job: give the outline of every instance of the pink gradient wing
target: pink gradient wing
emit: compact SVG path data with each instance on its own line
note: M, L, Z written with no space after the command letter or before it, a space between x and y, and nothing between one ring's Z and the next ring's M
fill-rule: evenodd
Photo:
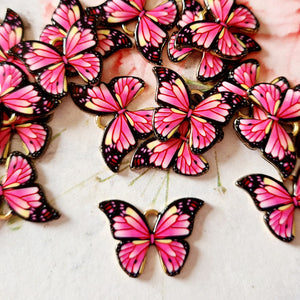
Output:
M252 174L238 180L237 184L248 192L254 201L258 209L266 211L265 218L266 224L274 235L278 238L284 241L291 241L293 238L293 219L294 205L292 197L282 183L269 176L261 174Z
M22 140L23 144L28 156L35 158L39 157L44 151L49 141L51 133L50 129L45 123L25 122L24 123L16 126L15 128L16 132Z
M59 217L59 213L50 206L47 202L41 187L33 182L36 178L33 168L31 164L26 157L26 156L18 152L13 152L8 159L6 164L7 168L7 173L2 184L2 195L15 214L27 220L35 222L45 222Z
M213 80L223 75L223 74L227 69L227 65L226 61L214 55L209 52L203 52L203 55L198 70L197 79L201 81L208 81Z
M153 110L151 109L145 109L147 110L130 111L126 111L125 114L128 121L138 138L145 138L149 136L152 132L152 122Z
M127 274L133 277L137 277L142 271L145 260L146 254L150 244L150 230L143 215L133 206L126 202L118 200L110 200L99 203L99 207L107 216L110 222L112 234L114 238L122 241L118 245L116 250L120 265Z
M153 71L157 79L157 83L158 85L156 95L156 100L159 105L167 106L176 108L185 112L189 111L190 101L190 93L188 88L186 84L182 78L175 72L173 70L162 67L154 67Z
M247 49L248 53L259 51L261 50L261 48L260 46L255 40L248 36L244 34L239 33L235 33L238 40L239 40L244 44Z
M184 27L186 25L195 21L198 21L203 20L203 14L204 12L202 7L199 2L198 2L195 0L184 0L183 3L183 11L181 17L181 18L178 22L177 26L180 28Z
M282 77L278 77L274 79L271 83L277 85L280 89L282 93L286 92L290 87L288 80L284 77L280 76Z
M169 139L174 136L174 135L177 131L179 127L187 117L187 113L177 109L173 108L166 108L162 107L154 110L153 119L153 130L156 136L159 140L165 141Z
M207 8L211 11L215 18L216 19L217 19L224 23L228 20L229 15L234 4L234 0L205 0L205 4Z
M117 77L113 78L109 84L110 90L114 92L116 98L121 108L126 108L132 100L133 101L138 95L138 94L142 92L145 84L143 80L137 77L129 76L125 76L121 77Z
M24 73L18 68L11 64L7 63L0 63L0 100L3 104L2 98L6 95L13 91L17 88L25 81L26 77Z
M119 114L108 124L105 130L102 142L101 149L104 160L107 165L113 172L117 172L119 168L120 164L122 160L130 151L136 147L137 143L137 138L134 134L131 128L125 115L123 114Z
M117 51L121 49L127 48L131 48L132 47L132 43L130 39L124 34L118 30L113 29L101 28L101 27L97 29L97 37L98 41L96 46L95 51L99 52L103 58L107 58L108 57Z
M128 22L133 20L138 17L140 12L143 8L146 2L142 0L137 2L137 0L133 1L133 5L130 1L124 0L108 0L101 5L93 7L87 9L87 15L95 15L99 16L101 23L106 25L113 24L120 24Z
M12 136L10 127L7 127L2 124L1 128L0 129L0 161L1 163L6 160L7 157L9 152L10 145L10 141Z
M43 30L40 36L40 41L45 43L53 45L58 48L63 46L63 39L65 38L66 34L66 32L61 30L60 28L53 25L47 25Z
M284 97L276 115L281 121L292 122L299 121L300 119L300 90L288 89L285 92Z
M179 49L178 50L175 46L175 41L177 37L177 33L179 32L173 32L169 40L168 45L168 55L169 59L173 62L178 62L183 60L193 52L195 50L192 48L186 47Z

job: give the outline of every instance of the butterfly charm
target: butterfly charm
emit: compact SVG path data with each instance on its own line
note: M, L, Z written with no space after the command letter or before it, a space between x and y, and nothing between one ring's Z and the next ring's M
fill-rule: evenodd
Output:
M71 96L75 104L85 111L100 116L114 114L114 118L107 126L105 130L101 148L104 159L106 164L113 172L117 172L121 162L128 152L137 146L137 139L148 137L152 131L152 109L146 109L134 111L127 110L127 107L139 93L143 90L144 82L138 78L129 76L127 77L114 77L108 85L102 82L99 86L83 86L72 83L70 86Z
M240 5L236 5L234 0L205 0L205 4L207 9L211 14L214 21L201 20L185 25L179 32L176 42L177 46L185 46L195 48L204 51L211 51L216 55L226 59L238 59L247 54L248 52L247 47L239 38L235 33L253 33L258 30L259 24L256 18L250 10L246 6Z
M188 121L190 133L189 136L189 145L193 153L203 153L215 144L219 140L223 137L223 132L221 128L228 122L236 110L241 100L240 96L230 93L216 93L210 94L201 98L198 104L194 105L192 100L191 93L183 79L175 72L170 69L159 67L153 69L157 78L158 84L156 95L156 100L160 107L155 109L153 119L153 129L156 136L159 140L165 141L173 137L178 130L179 126L186 120Z
M97 38L94 29L94 25L95 19L91 17L80 19L73 24L63 40L63 52L60 51L52 45L37 41L27 41L19 44L10 50L11 53L23 60L29 71L36 75L38 84L48 93L55 98L60 98L66 95L68 91L67 86L67 73L68 67L74 68L79 75L87 82L93 84L98 82L101 74L102 62L101 55L97 52L93 51L97 44Z
M10 148L11 141L15 133L21 140L26 151L26 155L30 157L35 158L39 157L44 151L49 141L51 135L51 131L47 124L49 117L42 118L31 118L13 115L9 117L6 113L4 115L0 129L0 162L4 161L7 158Z
M251 148L259 148L265 158L273 164L281 173L284 178L288 177L295 168L296 158L296 154L295 147L291 138L284 126L288 124L292 124L300 120L300 86L293 88L289 88L285 90L286 82L280 78L275 82L278 84L271 84L265 83L257 84L250 88L248 92L250 98L254 105L252 107L252 115L249 117L241 117L235 120L234 125L236 131L244 143Z
M50 99L35 85L28 82L26 75L23 71L16 66L10 63L5 63L1 62L0 65L0 111L2 115L2 109L8 109L10 112L27 116L28 117L44 115L48 113L52 110L58 105L57 101Z
M135 38L137 47L141 54L149 61L156 64L162 64L161 55L162 49L168 38L168 35L166 31L174 26L177 20L178 14L178 9L175 1L171 0L164 2L153 9L149 10L145 9L146 0L134 0L130 1L126 0L108 0L99 6L88 8L86 13L99 16L101 24L110 26L114 25L123 24L138 19L138 20L135 30Z
M138 147L133 156L131 163L131 168L151 167L160 168L164 170L169 169L171 166L175 172L183 175L187 175L191 176L204 174L209 168L207 161L202 156L194 154L191 150L188 143L189 137L189 123L186 121L179 126L178 131L174 136L167 141L163 142L153 137L147 140Z
M174 276L180 272L187 258L189 251L189 245L184 239L192 233L195 215L204 203L203 201L195 198L183 198L173 202L161 213L151 210L151 213L155 212L157 219L153 230L149 229L145 216L133 206L126 202L117 200L113 200L101 202L99 207L106 215L110 221L112 234L115 239L120 240L116 250L120 265L125 272L131 277L135 277L139 276L143 269L146 256L149 246L155 245L161 260L163 268L167 275Z
M84 11L79 1L77 0L60 0L58 5L52 16L52 25L47 25L42 32L40 36L41 41L59 48L63 48L63 40L67 35L73 24L85 16ZM118 30L106 28L101 27L103 26L98 26L96 29L97 40L97 44L94 50L95 51L99 52L102 56L104 58L108 57L119 49L132 47L132 43L130 39L124 34Z
M6 164L7 171L0 187L0 194L1 200L4 199L12 211L12 213L26 220L36 222L45 222L59 218L59 213L48 204L41 187L38 184L34 183L36 176L33 167L26 156L18 152L13 152L9 157Z
M7 9L6 15L4 20L0 27L0 62L9 62L15 65L21 69L28 77L32 81L34 80L33 76L29 73L23 62L19 59L13 56L8 51L23 40L24 25L21 19L17 13L10 9Z
M249 175L237 181L237 185L244 189L249 193L258 209L265 212L265 217L264 217L266 224L273 234L279 239L286 242L292 241L294 237L294 212L295 208L300 207L300 171L294 179L294 190L291 196L287 189L283 184L283 183L269 176L261 174L255 174Z

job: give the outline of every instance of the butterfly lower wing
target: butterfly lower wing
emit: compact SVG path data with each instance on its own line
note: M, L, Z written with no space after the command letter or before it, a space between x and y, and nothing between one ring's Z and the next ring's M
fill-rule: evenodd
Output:
M297 90L291 89L286 89L285 94L281 104L277 112L276 116L282 120L285 121L299 121L300 119L300 90L296 89Z
M50 221L59 217L59 213L47 203L46 199L42 190L39 185L31 185L26 187L16 188L12 188L3 190L3 195L12 211L19 216L24 219L34 222L45 222Z
M194 50L193 48L185 47L181 49L176 49L175 45L175 41L177 37L177 33L179 32L173 32L169 40L168 45L168 55L169 59L173 62L179 62L183 60L193 52Z
M11 134L11 128L9 127L2 126L0 129L0 162L2 163L7 158L10 146Z
M147 109L143 110L131 111L126 111L125 114L128 121L134 131L134 132L138 138L145 138L149 136L152 132L152 122L153 110L151 109Z
M203 52L203 55L198 70L197 79L201 81L208 81L213 80L217 78L223 74L226 71L227 67L227 63L222 59L214 55L209 52Z
M121 49L127 48L131 48L132 47L132 43L131 41L126 35L119 31L114 29L100 28L97 29L97 34L98 42L95 51L99 52L104 59L108 57L117 51Z
M149 240L140 241L142 240L134 240L132 241L125 241L118 244L116 251L119 263L122 268L129 276L134 277L138 277L142 272L145 264L146 256L150 244Z
M102 154L106 164L113 172L117 172L119 168L120 164L122 160L137 144L137 140L133 133L131 128L128 123L127 118L122 114L115 117L107 126L103 138L101 148Z
M15 127L16 128L16 132L22 140L24 148L26 149L27 154L31 157L37 158L42 154L48 143L50 138L51 132L50 128L44 123L26 122Z
M167 275L172 276L179 274L186 260L189 253L189 246L187 242L183 240L182 241L178 240L155 240L155 245L160 257L163 268Z

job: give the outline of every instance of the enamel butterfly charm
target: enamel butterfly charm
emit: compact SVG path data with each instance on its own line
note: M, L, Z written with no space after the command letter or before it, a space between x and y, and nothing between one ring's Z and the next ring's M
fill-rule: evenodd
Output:
M146 0L135 0L131 1L125 0L108 0L99 6L87 8L87 14L99 16L100 23L107 26L118 25L124 24L138 19L134 34L137 47L141 54L149 61L156 64L162 64L161 55L162 49L168 38L167 30L172 28L176 23L178 15L178 10L176 1L172 0L166 1L151 10L145 10Z
M59 213L47 203L47 202L41 187L35 183L36 175L33 167L27 157L19 152L13 152L6 161L6 174L0 186L0 201L5 200L11 210L11 214L15 214L26 220L34 222L45 222L50 221L59 217Z
M202 96L199 102L194 104L191 93L188 87L182 78L175 72L170 69L159 67L153 69L157 78L158 84L156 95L156 100L160 107L155 109L153 119L153 129L156 136L160 141L166 141L172 137L177 132L179 127L184 121L188 121L189 125L189 145L192 151L197 154L205 152L215 144L218 140L222 139L223 135L222 127L226 125L235 112L241 101L240 96L230 93L226 93L218 92Z
M287 188L283 184L283 183L269 176L261 174L252 174L238 180L236 184L248 192L254 201L257 208L265 212L264 221L273 234L279 239L286 242L292 241L294 237L294 213L295 209L300 207L300 171L294 179L294 189L292 195L288 192Z
M102 67L102 59L100 53L93 51L97 44L97 38L95 30L95 18L91 17L85 17L75 22L70 28L67 34L63 39L62 49L57 48L50 44L38 41L29 41L23 42L12 48L10 52L23 61L30 72L36 75L37 82L41 87L45 91L55 98L59 99L66 95L68 91L67 86L67 76L75 74L68 74L69 69L75 69L77 74L85 81L91 84L97 83L100 78Z
M246 44L239 37L236 33L253 33L258 30L259 24L256 18L250 10L246 6L240 5L236 5L234 0L205 0L206 7L211 16L211 20L201 20L188 24L182 28L178 34L176 42L178 46L185 46L195 48L202 51L208 51L212 52L216 55L226 59L238 59L246 55L248 51Z
M67 35L74 23L85 16L83 8L78 0L60 0L58 5L52 16L52 24L45 27L40 37L41 41L59 48L63 48L63 40ZM98 52L102 55L102 58L105 58L116 52L116 51L124 48L128 48L132 47L132 43L130 39L124 34L118 30L114 29L104 28L101 26L97 26L96 30L97 40L97 45L94 50Z
M297 123L300 119L300 85L293 89L289 87L285 78L278 78L272 83L266 83L256 84L248 90L249 97L252 102L252 113L250 117L241 117L235 120L234 125L235 129L239 136L246 145L251 148L259 148L266 159L270 162L280 171L281 175L285 178L289 176L295 168L296 160L296 150L292 139L286 129L287 125L293 125L298 128Z
M154 210L151 210L143 214L133 206L126 202L118 200L112 200L101 202L99 207L106 215L110 222L112 234L114 238L121 241L117 247L116 252L120 265L127 274L132 277L136 277L140 275L143 270L147 253L149 246L154 245L158 252L163 268L167 275L174 276L180 272L187 258L189 251L189 245L184 239L191 235L195 216L204 203L203 201L195 198L183 198L173 202L165 208L161 214ZM147 222L146 217L151 214L155 214L157 218L153 231L151 230Z
M146 109L131 111L126 108L142 90L144 86L144 82L140 79L136 77L126 76L128 77L119 77L113 78L109 84L101 82L99 86L83 86L72 83L70 86L71 96L75 104L83 110L98 116L110 115L114 114L114 119L106 126L101 148L103 157L108 167L114 172L118 171L121 161L130 151L136 147L138 139L142 139L148 137L152 131L152 109Z
M7 157L10 150L10 145L14 135L17 135L21 140L27 156L34 158L39 157L44 151L50 139L51 135L51 130L47 123L50 117L49 116L42 118L30 118L21 116L17 116L14 114L9 116L9 115L4 113L3 116L2 123L0 126L0 162L4 161Z

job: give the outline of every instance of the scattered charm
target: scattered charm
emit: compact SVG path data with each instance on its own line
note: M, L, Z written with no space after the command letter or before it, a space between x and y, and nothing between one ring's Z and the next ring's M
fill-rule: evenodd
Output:
M249 193L258 209L266 212L264 217L266 224L273 234L279 239L286 242L292 241L294 237L294 209L300 206L300 171L294 179L294 190L291 196L283 183L269 176L261 174L255 174L249 175L237 181L237 185L244 189Z
M38 84L48 93L53 97L57 98L61 98L68 93L66 76L68 76L67 67L70 66L75 69L78 74L87 82L91 84L97 83L100 79L102 64L101 55L93 50L97 44L97 37L95 31L95 19L91 17L81 19L74 23L63 40L62 52L52 45L37 41L27 41L19 44L11 49L10 52L24 61L29 71L36 75Z
M251 148L259 148L265 158L275 166L280 172L285 179L291 174L295 167L296 159L296 150L293 142L288 132L286 131L285 126L289 124L299 127L297 123L300 119L300 85L293 89L286 86L286 81L279 78L275 84L262 83L254 86L248 91L249 97L254 104L252 107L252 117L241 117L235 120L234 127L242 141ZM298 133L294 132L295 136Z
M6 164L7 172L0 186L0 200L5 200L12 212L22 218L29 221L36 222L45 222L59 218L59 213L48 204L41 187L38 184L34 183L36 176L32 165L26 156L18 152L13 152L9 157Z
M5 63L1 62L0 65L0 120L2 117L2 113L4 109L8 110L13 113L19 114L32 117L33 116L38 116L47 114L57 106L58 102L51 99L47 96L34 84L29 83L27 79L26 74L20 69L16 66L10 63Z
M116 250L120 265L127 274L132 277L137 277L142 273L146 256L149 246L155 245L161 260L163 268L167 275L174 276L180 272L187 258L189 251L189 245L184 239L192 233L195 215L204 203L203 201L195 198L183 198L172 202L161 214L154 210L147 211L144 215L133 206L126 202L117 200L113 200L101 202L99 207L106 215L110 221L112 234L114 238L121 241L118 245ZM154 228L152 231L147 222L146 217L153 213L157 218Z
M174 136L167 141L163 142L153 137L141 144L134 154L131 163L131 168L152 167L160 168L164 170L168 169L172 167L175 172L184 175L201 175L208 171L209 166L206 160L202 156L193 153L189 145L189 125L188 121L184 121L178 128L178 132L174 134Z
M198 70L197 75L197 79L203 82L217 79L221 76L227 71L228 65L228 61L217 56L210 52L202 51L202 58ZM206 14L206 10L203 10L202 6L195 0L185 0L184 3L183 13L182 14L181 19L176 26L180 29L185 26L196 21L200 21L204 20ZM196 51L194 48L185 47L181 45L176 48L176 41L178 32L173 32L168 44L168 55L171 61L176 62L182 61L184 59L192 53ZM251 38L243 34L236 34L236 35L241 42L247 47L248 53L260 50L260 46Z
M242 5L236 5L234 0L205 0L206 7L212 19L196 21L185 26L179 31L176 41L176 45L179 47L184 46L195 48L204 51L209 51L225 59L238 59L247 54L248 50L247 46L241 41L236 33L253 33L257 31L259 27L259 24L256 18L248 8Z
M80 19L84 17L84 11L79 1L77 0L60 0L59 4L53 14L52 19L52 25L47 25L43 31L40 37L41 41L52 45L56 47L61 49L63 46L63 40L67 35L72 25ZM96 30L97 38L97 45L94 50L98 52L105 58L109 56L118 50L124 48L128 48L132 47L132 43L128 37L118 30L105 28L98 26ZM70 69L67 70L71 73Z
M159 67L153 69L157 78L158 86L156 96L156 101L161 107L155 109L153 119L153 129L156 136L159 140L165 141L173 137L179 127L186 119L189 123L189 144L191 151L197 154L205 152L215 144L219 140L223 137L223 132L221 128L228 122L236 110L241 101L240 96L230 93L214 93L201 97L199 104L194 104L192 100L190 91L182 78L175 72L170 69Z
M168 38L167 30L172 28L176 24L178 16L178 9L175 0L169 0L164 2L152 10L145 10L146 0L135 0L131 1L121 0L107 0L106 2L96 7L87 8L87 13L91 15L95 15L99 17L100 23L106 26L120 25L138 19L138 21L134 33L137 47L141 54L149 61L156 64L161 64L162 62L161 55L162 49ZM124 29L127 34L129 29Z
M111 114L115 115L114 119L108 124L105 130L101 148L104 159L106 164L113 172L117 172L121 162L128 152L129 152L137 146L137 139L148 137L152 131L152 109L146 109L134 111L127 110L127 107L139 93L143 90L144 83L141 79L134 77L129 76L125 77L114 77L108 85L102 82L99 86L83 86L72 83L70 86L71 96L75 104L85 111L100 116Z

